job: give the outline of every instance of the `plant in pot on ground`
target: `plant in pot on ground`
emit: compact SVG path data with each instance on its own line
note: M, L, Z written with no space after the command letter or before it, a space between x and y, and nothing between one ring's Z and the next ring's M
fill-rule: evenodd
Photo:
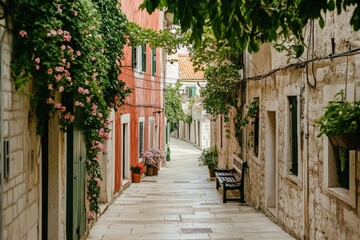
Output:
M130 169L132 172L132 181L136 183L140 182L141 176L145 171L145 167L143 163L135 163L131 165Z
M165 159L165 154L163 151L156 149L151 149L147 151L142 153L142 158L143 156L145 164L147 167L147 175L152 176L154 173L155 170L155 175L157 175L157 172L160 167L162 163Z
M333 146L340 147L351 150L360 148L360 101L346 101L345 99L344 90L342 90L334 96L334 101L329 103L325 108L325 112L316 122L320 127L320 132L318 136L319 137L324 134L329 137L330 142Z
M210 169L209 170L210 177L215 177L215 173L214 168L217 167L218 163L218 153L217 148L216 146L212 146L214 147L207 148L203 150L199 158L198 157L199 166L206 166Z

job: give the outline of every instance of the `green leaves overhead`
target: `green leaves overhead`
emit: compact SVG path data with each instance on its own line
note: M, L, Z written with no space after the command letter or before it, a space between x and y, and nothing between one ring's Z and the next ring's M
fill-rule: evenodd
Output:
M346 10L351 5L355 5L356 7L350 22L355 31L360 29L360 10L357 0L280 0L254 0L250 1L240 0L145 0L139 8L146 9L150 14L157 8L166 9L170 12L174 13L174 22L180 24L183 32L191 30L191 40L196 46L201 44L205 26L210 26L214 35L218 41L225 39L229 42L230 46L238 51L243 51L248 47L249 52L258 51L260 43L275 42L280 34L285 38L292 35L296 36L297 44L303 44L302 31L304 27L310 19L319 19L320 26L324 26L325 22L321 17L322 13L335 10L339 13ZM297 56L301 55L302 48L298 47Z

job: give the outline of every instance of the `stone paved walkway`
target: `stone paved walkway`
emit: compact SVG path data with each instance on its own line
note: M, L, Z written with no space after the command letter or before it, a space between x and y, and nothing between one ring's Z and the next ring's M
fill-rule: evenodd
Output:
M207 167L198 167L197 161L200 151L188 143L171 138L171 159L160 171L158 176L148 177L143 177L141 183L134 183L121 194L101 217L91 230L87 240L94 240L120 239L129 240L147 240L198 239L246 240L251 239L294 239L261 213L248 206L241 206L237 203L222 203L221 190L215 190L215 182L209 180Z

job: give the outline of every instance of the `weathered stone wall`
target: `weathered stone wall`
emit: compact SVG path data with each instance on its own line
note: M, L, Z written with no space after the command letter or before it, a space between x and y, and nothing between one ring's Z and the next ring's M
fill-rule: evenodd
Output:
M10 65L12 49L12 36L7 33L2 44L1 53L1 62L2 66L1 71L3 111L4 122L2 123L4 140L9 140L10 158L10 168L9 177L4 179L3 188L3 220L4 226L3 233L3 239L38 239L40 227L39 224L39 197L41 189L39 184L41 151L40 139L36 134L36 125L34 117L30 112L29 97L25 94L30 88L22 89L26 92L16 91L13 84L10 80Z
M249 166L249 180L246 184L249 203L260 209L300 240L305 235L310 239L360 239L360 210L359 206L360 194L358 187L360 180L359 151L356 159L350 167L354 174L349 178L354 184L348 189L331 187L330 183L336 176L332 175L329 169L333 167L329 162L327 151L331 147L326 137L317 137L320 128L315 124L315 120L324 112L323 108L332 98L337 91L347 87L347 98L360 100L360 79L359 75L360 63L360 55L346 56L335 55L360 47L360 33L352 31L349 25L349 12L339 16L332 13L326 16L326 28L320 29L315 22L314 30L308 25L306 32L305 40L310 48L304 53L304 58L325 57L331 54L335 57L309 63L307 69L303 66L278 71L274 74L260 80L247 81L247 98L249 103L255 96L260 98L260 120L259 153L258 157L254 156L251 146L246 149L246 156ZM292 95L298 96L299 105L299 172L297 177L289 173L289 143L288 128L289 122L287 97ZM269 209L266 196L267 176L270 171L266 166L267 159L267 149L269 129L267 129L269 118L269 112L274 112L276 117L276 190L277 203L273 210ZM288 64L285 56L264 45L259 53L247 56L247 77L261 75L269 71ZM247 128L246 142L252 141L250 124ZM310 32L314 37L314 44L309 36Z

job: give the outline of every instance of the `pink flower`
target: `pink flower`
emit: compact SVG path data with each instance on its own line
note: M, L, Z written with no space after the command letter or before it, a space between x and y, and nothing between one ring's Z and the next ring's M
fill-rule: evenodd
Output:
M90 103L91 101L91 97L86 97L86 102Z
M76 55L79 56L81 56L81 52L78 50L77 52L76 50Z
M61 109L62 105L61 103L56 103L54 106L54 108L59 109Z
M54 102L55 101L51 98L48 98L47 101L48 104L53 104Z
M71 38L71 36L69 35L64 35L63 39L65 40L63 41L67 41L70 42Z
M20 36L23 37L27 37L27 32L23 30L22 29L19 33Z
M70 66L70 62L67 62L66 67L67 68L69 69L71 65Z
M57 31L58 35L62 35L63 34L63 30L62 29L58 29Z
M53 29L51 29L50 32L50 34L56 36L57 34L57 32Z
M88 211L87 214L87 218L88 220L92 220L94 217L92 212L90 211Z
M55 76L56 81L59 82L61 80L62 76L63 75L57 74Z
M78 93L83 93L84 91L85 90L81 87L78 88Z
M75 102L75 106L81 106L83 104L81 102L77 101Z
M66 79L70 82L72 79L70 76L67 76Z
M50 67L48 70L48 74L52 75L51 74L53 73L53 71Z
M65 45L62 45L61 48L63 51L67 48L66 47Z
M40 62L40 58L38 56L36 59L35 57L35 62L39 64Z
M65 112L66 111L66 107L64 106L62 106L61 109L62 112Z
M64 87L62 86L59 87L59 92L63 92L64 91Z
M94 61L95 59L95 57L93 55L91 58L91 61Z
M87 79L85 82L85 85L88 85L89 83L89 81Z
M89 90L88 89L84 89L84 93L83 91L84 94L89 94Z
M78 12L76 11L74 11L74 16L77 16L78 14Z
M35 66L36 70L39 70L41 68L39 67L41 66L37 65Z
M98 115L101 119L103 116L103 114L102 113L98 113Z
M64 71L64 67L60 66L56 66L58 67L55 67L55 71L58 72L63 72Z
M53 84L49 84L48 87L49 90L53 90Z
M96 111L98 107L96 104L93 104L92 106L92 110Z

